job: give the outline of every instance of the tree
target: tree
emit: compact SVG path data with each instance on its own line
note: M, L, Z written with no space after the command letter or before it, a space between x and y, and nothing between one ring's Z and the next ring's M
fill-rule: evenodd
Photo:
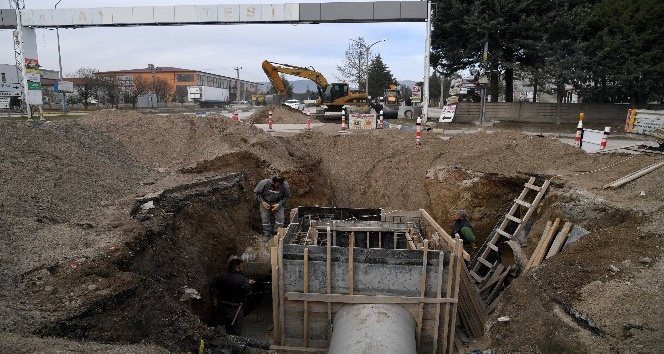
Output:
M371 60L371 56L370 52L367 59L367 45L363 37L358 37L357 40L352 40L348 48L345 53L345 58L342 63L343 64L337 66L337 69L340 74L340 79L345 82L352 82L357 84L361 88L366 84L367 64L368 64L367 60Z
M99 90L105 83L95 74L99 71L97 69L86 67L81 67L71 76L78 79L76 83L76 91L86 110L87 109L92 99L98 96Z
M151 86L151 90L156 96L158 102L166 102L170 101L173 89L173 85L167 80L163 78L157 77L152 80Z
M432 75L429 78L429 99L435 101L439 101L441 97L441 78L435 70Z
M151 92L151 80L144 76L138 75L133 77L133 84L132 88L124 93L124 98L125 102L131 102L133 108L135 108L139 96Z
M397 81L392 74L388 67L384 63L380 54L373 59L369 68L369 96L374 97L378 97L383 96L385 90L389 88L392 85L396 85Z
M115 76L110 77L102 77L102 85L101 90L104 94L111 106L117 108L121 97L120 89L117 81Z
M188 93L187 86L183 85L177 85L175 89L175 98L177 102L182 104L183 106L185 102L187 102L188 97Z

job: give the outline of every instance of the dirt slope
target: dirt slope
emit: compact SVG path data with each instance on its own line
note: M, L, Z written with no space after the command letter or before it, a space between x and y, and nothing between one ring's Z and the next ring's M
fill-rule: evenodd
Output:
M41 124L0 122L0 193L0 236L7 247L0 249L0 281L11 286L0 289L0 330L10 343L30 342L29 347L47 345L48 341L29 341L35 333L119 343L151 343L173 350L190 350L202 333L204 308L178 303L182 285L197 284L198 289L224 260L209 255L228 243L223 255L237 253L242 244L223 237L254 237L260 229L250 191L258 179L283 173L294 188L293 205L326 205L396 209L427 209L446 228L449 209L467 209L481 237L485 237L528 176L554 177L553 186L538 213L524 250L530 256L548 219L559 217L585 226L591 234L529 274L518 279L508 288L494 316L511 316L511 322L495 324L485 344L506 353L620 352L629 347L636 353L661 352L662 309L647 304L664 302L663 294L651 285L662 284L661 257L664 246L664 193L662 187L664 168L616 190L603 190L600 186L661 159L655 157L587 154L557 140L508 131L459 135L447 140L425 131L421 148L414 145L414 132L392 130L357 132L344 136L316 133L275 138L245 122L234 122L222 116L153 115L115 111L101 111L77 120ZM136 213L135 197L180 187L195 182L208 187L171 200L168 209L159 198L155 212ZM204 182L232 172L242 172L245 179L237 193L218 199ZM563 308L572 308L591 317L603 334L598 337L572 320ZM273 107L281 122L301 122L301 114ZM133 319L127 331L111 331L122 319ZM144 333L132 330L148 319L154 328ZM233 216L221 204L237 197ZM607 270L609 263L621 269L616 275ZM120 294L124 300L110 307L109 296L117 300ZM89 344L88 350L116 350ZM179 265L171 269L159 263L172 261ZM71 327L53 327L66 319ZM652 263L640 263L642 257L651 257ZM255 115L259 121L266 113L265 109Z

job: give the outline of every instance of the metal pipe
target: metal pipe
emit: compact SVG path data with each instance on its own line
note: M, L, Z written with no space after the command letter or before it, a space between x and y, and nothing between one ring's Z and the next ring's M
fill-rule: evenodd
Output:
M395 354L416 354L416 326L412 314L402 306L393 304L363 304L359 305L348 305L341 308L334 317L334 329L327 354L353 354L372 353Z

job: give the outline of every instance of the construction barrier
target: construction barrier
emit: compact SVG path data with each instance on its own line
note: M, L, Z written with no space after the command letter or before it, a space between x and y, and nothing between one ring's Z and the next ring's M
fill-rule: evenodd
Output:
M380 110L379 115L379 122L377 128L378 129L383 129L384 127L384 111L382 110Z
M633 109L629 109L625 126L625 132L630 133L635 133L639 134L650 135L657 129L664 129L664 111Z
M346 129L346 108L342 108L341 127L340 133L348 133L348 131Z
M311 132L311 122L310 113L308 110L307 115L307 132Z
M272 110L269 111L268 120L268 131L271 132L273 131L273 114Z
M418 117L416 123L416 129L417 127L416 134L416 145L420 146L421 144L421 124L422 120L421 117Z
M582 120L579 120L576 130L575 142L575 146L581 149L583 140L582 141L583 135L583 125Z
M608 136L610 132L610 127L605 127L604 131L600 130L584 129L582 136L582 143L586 143L590 144L599 145L601 150L605 149L608 141Z
M234 121L238 121L239 119L238 112L237 108L235 108L233 113L232 120Z
M608 137L610 133L610 127L605 127L604 133L601 140L600 145L600 150L604 150L606 147L608 141Z

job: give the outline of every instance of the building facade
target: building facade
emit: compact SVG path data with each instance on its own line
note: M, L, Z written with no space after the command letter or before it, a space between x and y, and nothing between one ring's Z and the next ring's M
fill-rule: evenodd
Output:
M189 101L187 93L187 86L205 86L229 89L230 100L234 101L247 100L260 89L260 84L253 82L243 80L239 80L239 95L238 92L238 80L230 77L195 70L170 67L156 67L149 64L148 68L100 72L97 75L117 83L121 91L126 92L134 88L137 76L143 77L144 79L151 80L158 78L162 79L169 83L170 91L169 100L182 103Z

